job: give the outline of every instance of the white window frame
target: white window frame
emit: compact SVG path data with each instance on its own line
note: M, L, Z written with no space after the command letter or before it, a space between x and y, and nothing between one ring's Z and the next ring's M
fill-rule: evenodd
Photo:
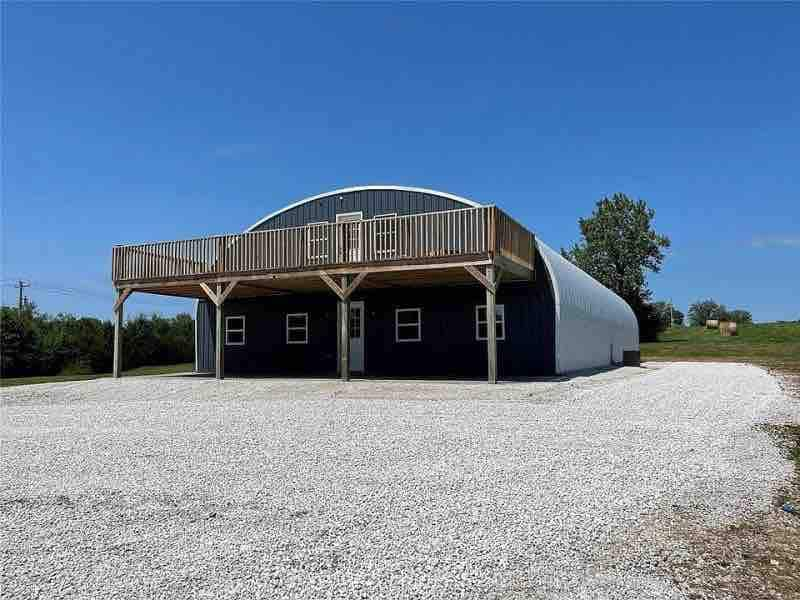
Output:
M338 247L336 259L351 263L361 261L363 256L363 250L361 240L361 229L363 220L363 211L351 211L353 212L340 213L336 214L336 221L337 225L342 224L347 227L337 227L337 245Z
M496 337L497 341L506 340L505 304L496 304L495 327L499 323L501 326L501 335ZM488 336L488 310L487 313L487 320L482 322L479 318L480 309L486 310L486 305L477 305L475 309L475 339L478 341L486 341L489 337L482 337L479 334L481 324L487 324L487 336Z
M246 317L242 315L237 316L234 315L225 317L225 346L238 346L245 345L246 341ZM229 333L239 333L240 331L242 335L242 342L233 342L229 341ZM242 328L230 328L228 322L233 319L241 319L242 323Z
M336 215L336 223L351 222L355 222L363 220L363 211L352 211L354 212L338 213ZM358 219L350 219L349 217L357 216L358 216ZM342 218L348 218L345 220Z
M309 330L308 313L286 313L286 344L308 344L309 336ZM298 331L300 330L304 331L304 340L300 341L296 340L290 340L290 331ZM305 321L304 326L294 326L290 327L289 323L291 317L303 317Z
M311 226L329 225L328 221L306 223L307 243L307 258L316 261L326 261L329 257L329 227L313 227ZM311 232L316 233L322 231L322 237L311 237ZM311 251L315 246L318 252L315 253Z
M375 224L373 244L376 249L376 255L380 257L389 256L393 256L397 251L397 222L395 221L389 225ZM377 215L373 217L374 222L392 218L396 219L398 215L396 212ZM385 242L388 238L389 243ZM378 242L382 239L382 243Z
M417 342L421 342L421 308L399 308L395 310L395 339L396 343ZM408 328L413 327L417 327L417 338L399 339L399 333L400 327ZM417 315L417 323L407 323L399 324L399 313L409 313L414 311Z

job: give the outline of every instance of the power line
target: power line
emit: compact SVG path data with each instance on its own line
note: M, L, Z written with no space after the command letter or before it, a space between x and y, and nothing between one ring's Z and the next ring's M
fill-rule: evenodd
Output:
M25 287L30 287L38 293L54 294L62 296L73 297L90 297L104 301L113 302L114 296L112 292L104 293L99 291L79 288L58 286L58 285L39 283L35 281L27 280L12 280L6 279L1 285L2 287L13 288L19 288L19 281L23 281ZM144 299L139 297L134 300L138 303L149 306L163 308L168 301L176 298L163 298L162 301L155 301L155 298ZM192 298L186 298L188 301Z
M31 282L19 279L15 285L19 290L18 310L20 315L22 314L23 300L23 289L26 287L31 287Z

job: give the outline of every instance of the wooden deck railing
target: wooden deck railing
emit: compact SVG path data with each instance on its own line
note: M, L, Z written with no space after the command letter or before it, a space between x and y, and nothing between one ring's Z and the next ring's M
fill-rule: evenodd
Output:
M292 228L259 231L186 240L113 247L112 278L115 283L128 281L188 279L234 273L261 272L274 272L397 261L413 261L461 256L498 254L533 269L534 249L533 234L495 206L480 207L422 214L338 223L324 223Z

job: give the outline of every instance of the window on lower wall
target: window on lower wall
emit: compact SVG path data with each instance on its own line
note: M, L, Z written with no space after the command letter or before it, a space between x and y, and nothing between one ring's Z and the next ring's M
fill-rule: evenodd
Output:
M487 326L487 311L485 305L476 306L476 340L487 340L488 333ZM505 340L505 316L504 305L500 304L495 306L495 316L496 340Z
M245 345L245 316L230 316L225 318L225 345Z
M404 308L402 309L396 309L396 342L416 342L421 341L421 308Z
M308 313L291 313L286 315L286 344L308 344Z

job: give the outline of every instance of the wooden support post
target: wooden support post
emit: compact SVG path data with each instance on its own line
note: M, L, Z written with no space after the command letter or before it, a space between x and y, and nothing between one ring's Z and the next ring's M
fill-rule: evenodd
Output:
M201 281L200 286L216 307L215 315L216 317L215 338L215 378L220 380L224 379L224 343L223 308L224 302L239 282L236 278L223 287L224 284L219 281L216 285L216 292L207 284Z
M224 379L224 347L223 304L215 302L216 310L216 327L215 332L216 336L215 343L215 378L219 380ZM222 284L217 283L216 297L219 298L223 292Z
M335 327L336 329L337 351L336 371L337 377L341 377L341 346L342 342L341 327L340 325L341 321L342 301L338 299L337 304Z
M486 267L486 278L490 285L486 287L486 307L487 329L488 378L488 383L492 384L496 384L497 380L497 351L496 328L496 301L495 270L493 266Z
M496 327L496 295L504 270L494 265L487 265L485 275L481 273L475 266L468 265L464 267L475 279L485 287L486 293L487 344L488 382L494 384L497 382L497 350Z
M348 275L343 275L338 285L331 276L324 271L318 271L319 276L338 297L337 310L337 375L344 381L349 381L350 376L349 369L349 331L350 303L349 298L369 273L365 271L359 272L350 283Z
M339 361L340 359L340 376L343 381L349 381L350 377L349 366L349 326L350 308L349 297L340 298L340 335L341 339ZM341 288L345 290L348 286L348 276L344 275L341 279Z
M114 318L113 361L113 378L119 378L122 376L122 351L123 319L123 307L125 301L132 291L129 287L123 290L118 290L118 297L114 305Z
M319 275L321 278L338 297L342 300L348 299L366 277L369 273L365 271L358 273L352 282L348 286L343 283L341 287L324 271L320 271ZM346 277L342 277L343 282L347 281Z

